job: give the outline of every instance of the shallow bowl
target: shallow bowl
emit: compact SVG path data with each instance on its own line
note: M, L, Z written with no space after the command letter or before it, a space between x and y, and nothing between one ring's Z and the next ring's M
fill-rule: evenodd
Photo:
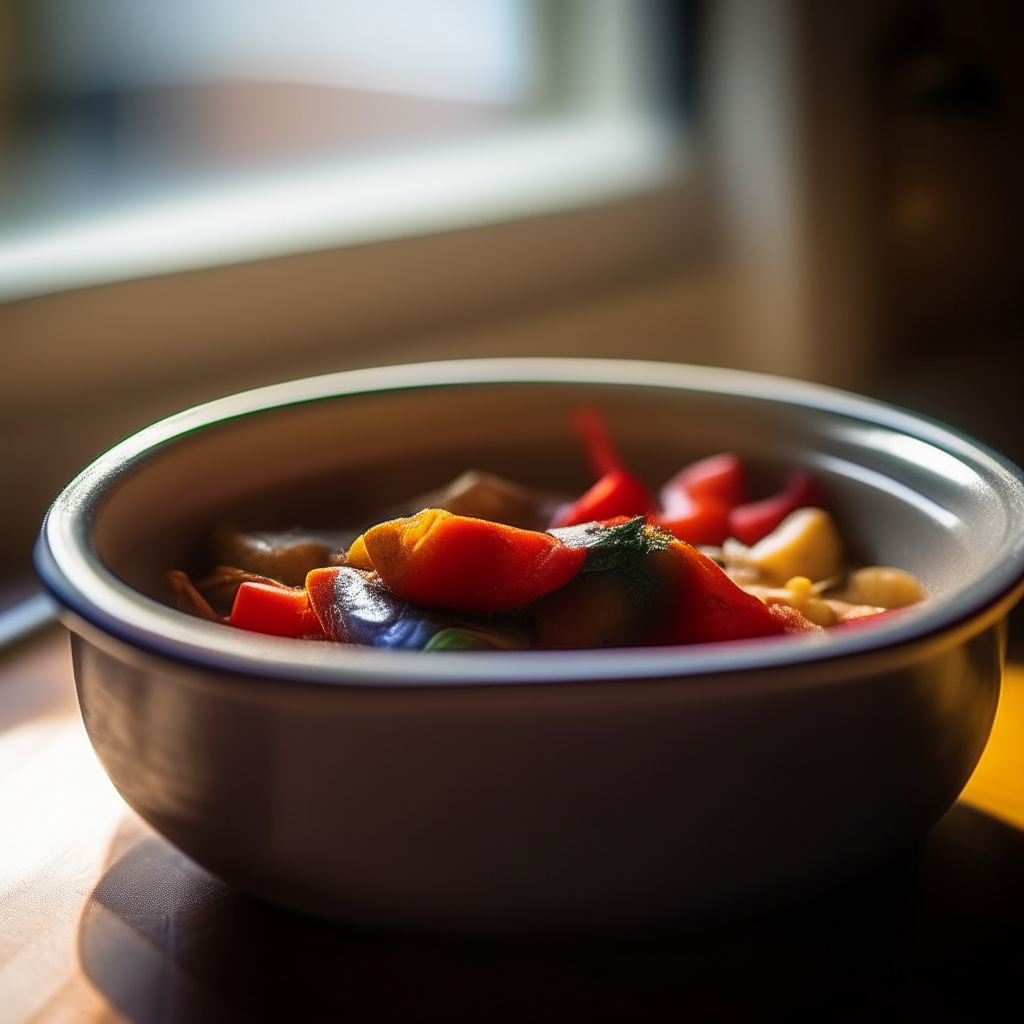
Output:
M362 925L482 932L633 929L689 923L789 898L881 859L929 828L954 801L984 748L997 701L1007 612L1024 587L1024 479L1008 460L953 429L850 394L778 378L699 367L622 361L535 359L462 361L355 371L277 385L214 401L159 422L109 450L72 482L51 507L37 547L37 567L70 627L81 713L98 758L129 805L185 853L233 885L283 905ZM573 494L589 484L587 468L565 423L581 401L603 409L628 463L654 487L690 459L724 449L742 454L766 493L790 466L808 467L822 483L856 562L899 565L919 575L932 596L925 604L884 624L823 634L693 646L592 651L451 653L392 652L262 636L190 617L161 602L164 570L194 567L205 532L220 518L262 528L346 526L472 467Z

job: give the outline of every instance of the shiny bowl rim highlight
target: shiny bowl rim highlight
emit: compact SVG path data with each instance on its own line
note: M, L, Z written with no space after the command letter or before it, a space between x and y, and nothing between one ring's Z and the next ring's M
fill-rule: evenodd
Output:
M199 405L152 424L109 449L70 482L48 511L35 551L36 569L50 593L61 603L64 622L102 645L113 638L140 653L238 676L254 676L298 682L366 686L478 685L746 675L785 668L786 685L817 681L824 662L830 679L916 661L926 649L953 644L1003 617L1024 593L1024 472L1004 456L961 431L894 406L821 385L749 372L683 364L610 359L509 358L444 361L337 372L258 388ZM167 444L214 425L322 400L435 387L539 383L590 384L719 394L834 414L860 422L865 443L871 443L871 427L879 427L877 443L892 444L892 431L915 458L938 460L960 486L984 475L1016 515L1018 530L1006 543L1005 559L950 597L934 600L882 624L800 637L785 636L705 645L561 651L472 652L400 652L291 640L244 632L188 616L129 587L103 564L92 544L91 532L105 497L118 482Z

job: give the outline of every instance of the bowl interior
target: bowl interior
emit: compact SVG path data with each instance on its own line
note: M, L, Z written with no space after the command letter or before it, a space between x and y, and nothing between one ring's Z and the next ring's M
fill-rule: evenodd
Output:
M811 469L822 483L849 550L848 562L898 565L918 575L935 598L947 598L999 565L1021 532L1020 482L1000 464L956 435L926 424L935 437L915 436L870 414L871 407L828 409L763 395L621 383L512 382L387 390L327 397L250 413L186 432L140 454L105 491L94 521L93 540L98 557L119 579L152 598L166 600L162 576L168 568L200 569L206 536L217 521L227 520L247 528L359 528L391 505L446 482L471 467L572 497L593 482L579 444L567 426L571 410L582 402L603 410L625 461L654 490L690 460L727 449L747 459L753 494L767 494L779 486L786 469L799 465ZM1006 496L1015 484L1016 504Z

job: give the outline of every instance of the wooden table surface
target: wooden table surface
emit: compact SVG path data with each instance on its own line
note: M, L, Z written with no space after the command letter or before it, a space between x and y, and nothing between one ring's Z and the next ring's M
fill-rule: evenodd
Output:
M1024 1007L1018 978L1024 950L1024 666L1008 668L995 728L984 757L960 801L919 845L890 862L794 907L706 930L627 941L524 943L455 942L361 932L271 907L225 886L160 839L124 805L95 760L77 714L66 632L56 626L0 656L0 1024L131 1021L142 1024L202 1021L369 1021L772 1020L1019 1020Z

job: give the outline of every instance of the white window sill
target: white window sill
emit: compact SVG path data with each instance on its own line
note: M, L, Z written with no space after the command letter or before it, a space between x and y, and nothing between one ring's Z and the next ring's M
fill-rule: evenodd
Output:
M462 142L318 166L161 201L0 236L0 303L102 284L296 254L434 234L592 206L660 187L680 174L685 155L675 130L652 117L574 117L534 122Z

